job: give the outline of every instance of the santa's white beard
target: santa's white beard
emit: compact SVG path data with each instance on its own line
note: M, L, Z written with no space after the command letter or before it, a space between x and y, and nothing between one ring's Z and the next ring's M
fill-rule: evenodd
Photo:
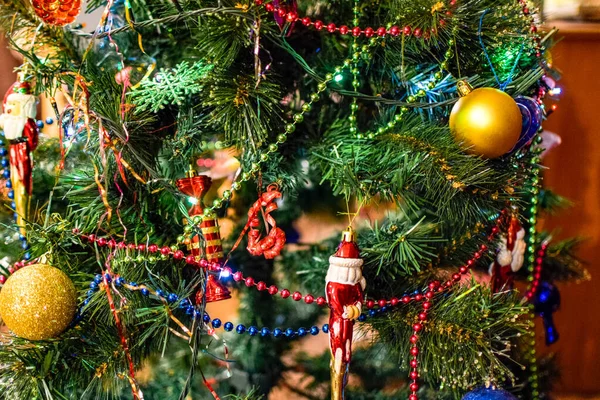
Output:
M3 128L5 135L6 139L12 140L17 139L23 136L23 133L27 119L21 116L12 116L9 114L3 114Z

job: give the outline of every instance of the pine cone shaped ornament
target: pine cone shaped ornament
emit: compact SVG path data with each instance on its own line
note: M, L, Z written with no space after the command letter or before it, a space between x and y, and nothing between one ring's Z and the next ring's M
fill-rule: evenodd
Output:
M32 0L32 5L37 16L45 23L49 25L59 26L63 26L73 22L76 19L80 12L81 6L81 0Z

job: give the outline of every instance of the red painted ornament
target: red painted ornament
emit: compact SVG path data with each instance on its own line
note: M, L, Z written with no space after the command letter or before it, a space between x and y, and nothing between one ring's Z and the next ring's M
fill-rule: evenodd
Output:
M347 368L351 360L352 350L352 340L354 321L360 316L366 282L362 275L362 267L363 261L360 257L360 252L354 238L354 232L350 228L343 233L342 240L336 252L329 260L330 265L326 276L326 294L330 310L329 325L329 332L331 356L330 370L331 376L331 400L344 400L344 388L346 381Z
M514 274L522 267L524 260L524 253L526 248L526 244L524 239L525 233L516 215L512 215L509 224L506 234L501 237L497 255L495 260L490 266L490 273L492 276L492 291L495 293L501 290L510 290L513 286ZM495 226L491 233L495 234L500 231Z
M22 235L26 236L25 222L28 218L29 210L29 200L31 196L33 187L32 175L33 163L31 154L37 146L38 140L38 130L35 120L37 109L37 97L32 94L29 82L16 82L8 90L3 101L3 112L0 118L0 126L10 144L9 155L12 189L14 193L15 211L17 215L17 224Z
M81 7L81 0L32 0L32 5L36 15L46 23L50 25L61 26L74 22L77 16L79 15Z

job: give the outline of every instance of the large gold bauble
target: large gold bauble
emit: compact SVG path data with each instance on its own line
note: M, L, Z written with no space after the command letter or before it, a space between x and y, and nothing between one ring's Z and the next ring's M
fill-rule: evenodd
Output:
M491 88L478 88L460 98L451 111L449 123L451 131L457 141L463 143L467 152L489 158L495 158L507 153L514 147L520 136L522 125L522 115L518 106L511 96L497 89Z
M69 277L59 269L45 264L34 264L19 270L9 277L0 291L0 315L8 328L18 336L30 340L42 340L55 337L66 329L72 321L75 315L77 307L77 297L75 288Z

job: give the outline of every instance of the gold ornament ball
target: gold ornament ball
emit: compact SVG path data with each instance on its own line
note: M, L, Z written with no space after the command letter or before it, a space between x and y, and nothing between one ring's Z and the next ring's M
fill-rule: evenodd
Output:
M69 277L59 269L45 264L34 264L19 270L9 277L0 291L0 316L8 328L19 337L31 340L42 340L55 337L66 329L74 318L77 307L77 297L75 288Z
M507 153L513 148L519 139L522 127L522 116L518 106L511 96L497 89L491 88L478 88L460 98L451 111L449 123L451 131L457 141L464 143L467 152L489 158L495 158Z

